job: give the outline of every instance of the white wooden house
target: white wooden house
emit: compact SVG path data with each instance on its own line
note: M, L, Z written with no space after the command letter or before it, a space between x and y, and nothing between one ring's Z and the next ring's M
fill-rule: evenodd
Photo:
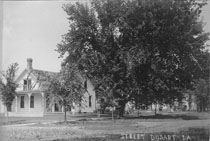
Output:
M54 72L50 72L41 70L33 69L32 64L33 59L29 58L27 60L27 68L17 77L16 82L17 84L18 82L18 87L16 90L17 94L8 113L9 116L36 117L41 117L45 115L45 114L58 112L62 113L63 111L63 107L58 103L52 104L54 105L48 103L47 98L50 93L49 92L45 87L46 83L38 82L37 79L38 78L40 73L47 73L51 75L57 74ZM81 106L77 105L76 104L74 108L71 108L71 112L93 112L96 108L96 104L95 102L96 100L94 88L90 81L87 81L87 88L88 94L87 91L84 95L84 99L80 105L83 105ZM1 113L5 113L5 112L6 107L1 104L0 105L0 111Z

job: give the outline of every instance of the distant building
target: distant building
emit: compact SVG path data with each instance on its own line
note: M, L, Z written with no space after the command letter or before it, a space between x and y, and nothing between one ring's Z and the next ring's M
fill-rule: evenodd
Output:
M48 97L50 93L46 87L47 87L47 83L45 81L45 83L37 81L37 77L38 78L40 73L44 73L49 75L53 75L57 74L54 72L50 72L41 70L33 69L32 64L33 59L29 58L28 60L27 58L27 68L17 77L16 82L19 86L16 91L17 92L17 96L16 96L8 113L9 116L36 117L41 117L49 113L54 113L58 112L62 113L64 110L62 106L58 103L50 104L48 100ZM70 112L93 112L96 108L95 100L96 102L96 100L94 88L90 81L87 81L87 88L88 94L87 91L84 95L84 99L80 105L75 105L73 109L72 106ZM0 112L5 114L6 108L6 107L1 104Z

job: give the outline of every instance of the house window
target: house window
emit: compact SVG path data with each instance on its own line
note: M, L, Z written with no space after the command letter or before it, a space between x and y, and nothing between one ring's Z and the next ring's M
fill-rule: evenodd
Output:
M92 105L91 100L91 96L89 96L89 107L93 106Z
M26 79L28 80L23 80L24 82L23 81L24 86L23 84L23 90L31 90L31 79Z
M34 96L31 96L30 101L30 108L34 108Z
M22 80L24 81L23 90L27 90L27 80Z
M20 107L20 108L24 108L24 96L21 96Z

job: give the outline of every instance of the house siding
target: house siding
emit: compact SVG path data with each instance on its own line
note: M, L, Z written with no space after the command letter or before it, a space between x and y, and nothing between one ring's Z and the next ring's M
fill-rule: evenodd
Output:
M78 105L75 106L75 109L71 110L74 112L80 112L78 111L83 112L94 112L94 111L96 108L96 102L95 91L93 90L94 88L90 81L87 81L87 91L89 92L84 93L83 101L82 102L81 107ZM91 96L91 107L89 107L89 96Z

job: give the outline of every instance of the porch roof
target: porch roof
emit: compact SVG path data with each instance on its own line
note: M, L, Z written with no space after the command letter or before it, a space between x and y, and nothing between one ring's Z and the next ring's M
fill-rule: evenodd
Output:
M46 91L42 90L29 90L27 91L18 91L15 93L19 94L23 94L36 93L46 93Z

